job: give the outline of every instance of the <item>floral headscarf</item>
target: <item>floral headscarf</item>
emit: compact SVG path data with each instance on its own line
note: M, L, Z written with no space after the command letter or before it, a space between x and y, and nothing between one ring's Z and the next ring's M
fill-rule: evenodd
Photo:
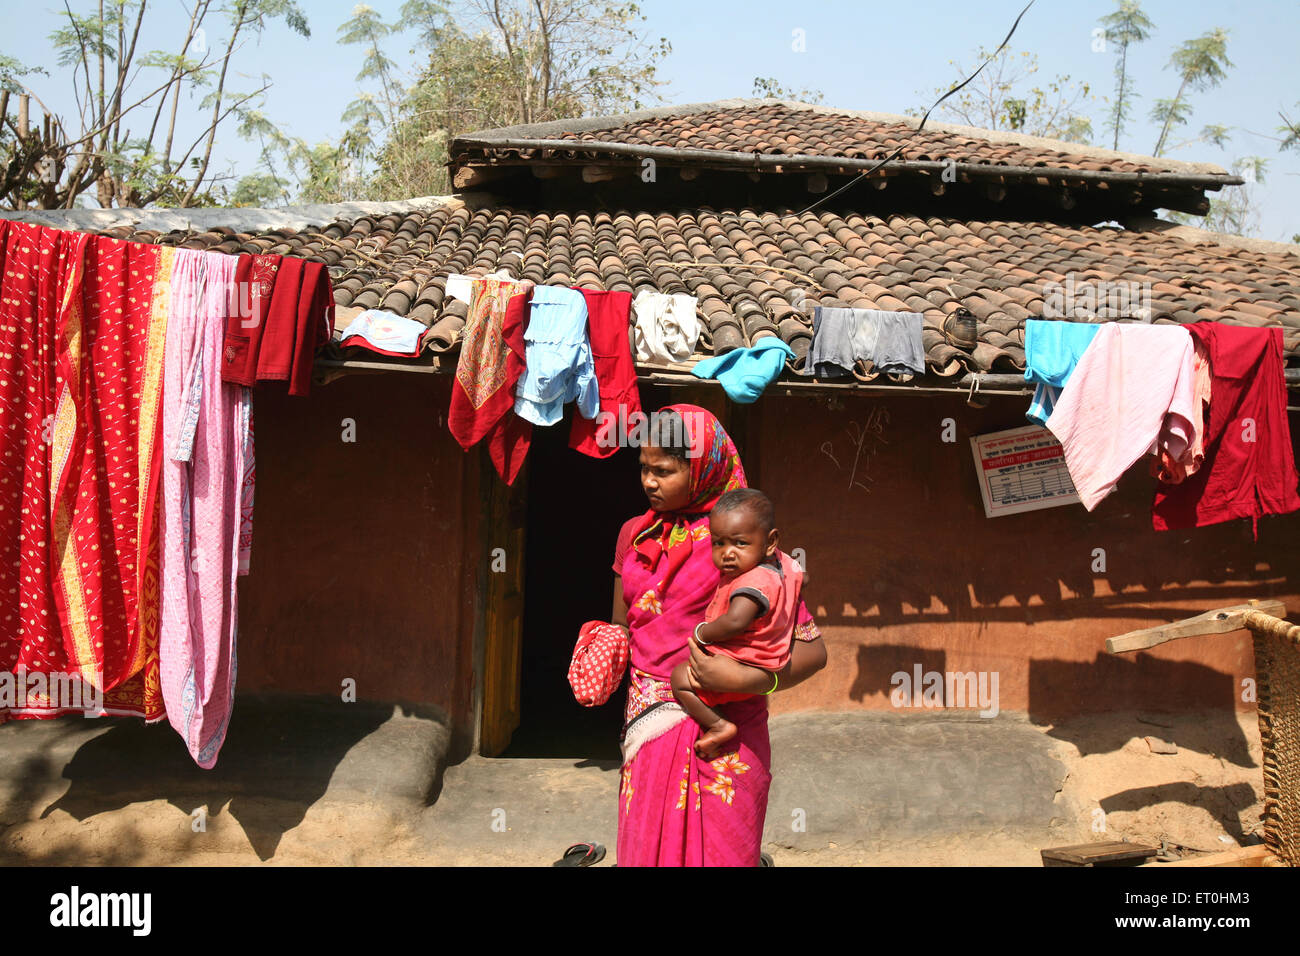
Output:
M705 409L692 405L671 405L661 411L676 411L682 418L689 443L689 503L681 510L670 512L647 511L632 539L632 547L640 561L649 569L655 569L662 557L667 559L667 568L657 587L660 598L665 594L674 576L690 556L701 525L701 517L707 514L726 491L747 487L744 470L736 447L715 416Z

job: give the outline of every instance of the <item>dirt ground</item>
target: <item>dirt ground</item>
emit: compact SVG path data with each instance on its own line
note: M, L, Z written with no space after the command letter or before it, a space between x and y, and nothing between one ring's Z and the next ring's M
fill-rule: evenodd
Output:
M1039 833L969 833L895 844L830 845L812 852L770 848L778 866L877 865L1040 865L1039 850L1045 846L1122 839L1159 847L1162 842L1206 853L1259 842L1262 785L1258 728L1253 712L1208 721L1197 715L1088 716L1034 729L1053 738L1053 752L1068 770L1056 801L1061 813L1050 830ZM538 865L537 854L430 845L429 809L393 813L369 804L317 803L306 810L242 796L237 818L230 805L210 808L201 830L189 811L164 800L137 802L79 819L52 805L58 794L36 800L28 819L0 822L0 863L183 865ZM1176 754L1155 753L1142 734L1175 744ZM616 774L595 781L598 790L608 781L612 801ZM593 785L590 771L576 770L586 787ZM456 793L448 787L440 800L453 802ZM252 820L269 824L264 832ZM613 846L604 865L613 863ZM444 803L440 813L455 812Z

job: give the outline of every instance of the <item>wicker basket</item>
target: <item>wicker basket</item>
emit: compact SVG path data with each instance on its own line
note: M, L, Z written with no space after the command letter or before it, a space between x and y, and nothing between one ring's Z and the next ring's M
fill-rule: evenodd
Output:
M1300 866L1300 628L1266 615L1247 615L1251 624L1257 673L1258 715L1262 749L1264 792L1263 828L1265 844L1272 853L1290 866Z

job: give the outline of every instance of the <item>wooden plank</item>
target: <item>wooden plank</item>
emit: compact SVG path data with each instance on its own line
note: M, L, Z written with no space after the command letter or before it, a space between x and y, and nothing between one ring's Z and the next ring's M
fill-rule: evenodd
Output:
M1107 653L1118 654L1147 649L1174 640L1195 636L1231 632L1245 627L1244 616L1247 611L1254 610L1281 618L1286 616L1286 607L1282 602L1274 600L1252 600L1246 603L1210 611L1193 617L1153 627L1132 631L1105 641Z
M1153 862L1142 865L1150 867L1260 867L1276 865L1282 863L1263 845L1241 848L1169 862Z
M480 739L480 753L485 756L496 756L506 749L521 718L520 696L527 504L526 487L528 469L526 463L513 486L506 486L493 469L484 446L482 453L484 480L490 483L487 491L488 533L485 549L488 568L484 611L485 623L483 706ZM493 570L493 551L502 548L499 558L504 561L504 569Z
M1040 853L1044 866L1135 866L1160 853L1158 848L1118 841L1102 842L1042 849Z

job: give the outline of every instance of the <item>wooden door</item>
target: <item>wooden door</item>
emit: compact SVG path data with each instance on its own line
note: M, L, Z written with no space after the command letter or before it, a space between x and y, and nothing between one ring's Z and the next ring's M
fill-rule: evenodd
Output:
M513 732L520 724L520 695L527 505L526 488L528 468L526 463L512 487L504 484L488 461L484 473L488 486L485 494L487 566L484 611L483 687L479 752L485 756L497 756L508 746Z

